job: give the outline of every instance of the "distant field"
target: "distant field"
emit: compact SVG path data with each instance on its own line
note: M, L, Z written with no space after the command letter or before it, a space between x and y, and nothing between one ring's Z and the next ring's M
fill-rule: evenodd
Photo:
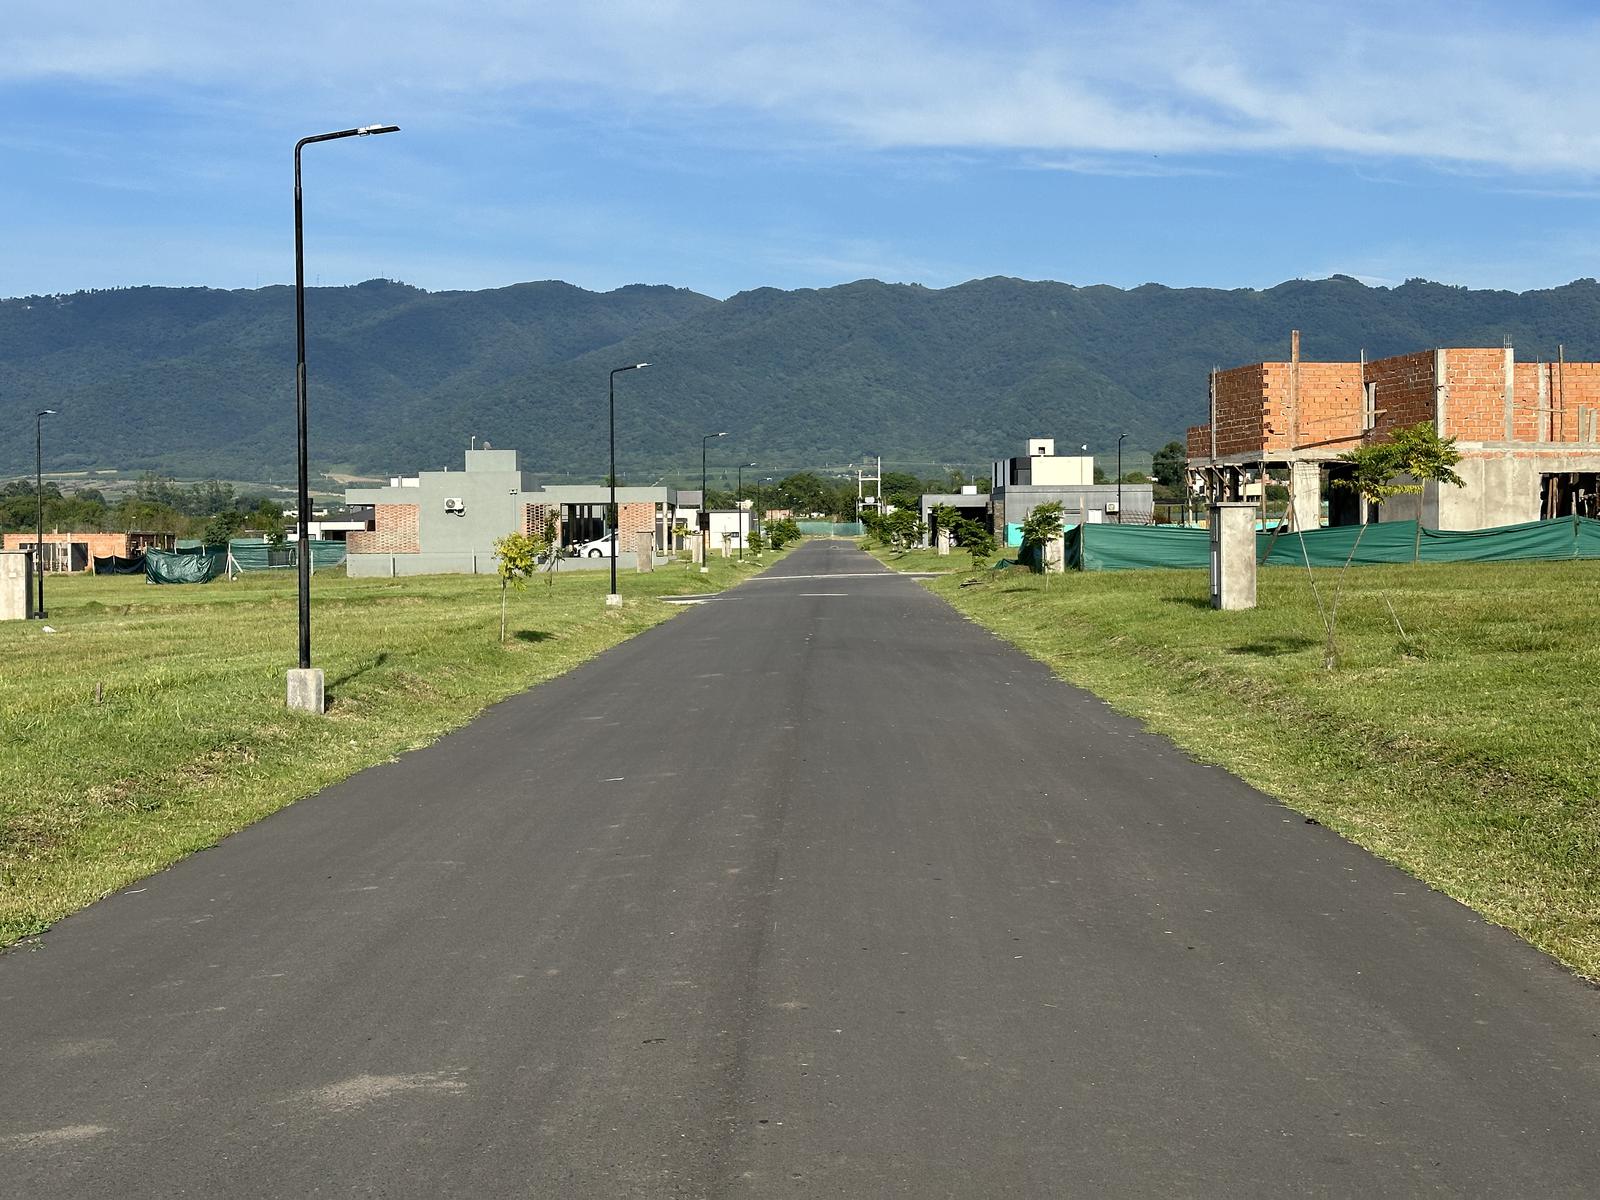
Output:
M1212 612L1205 571L1138 571L1053 575L1047 595L1040 577L1017 572L963 588L967 574L932 580L927 585L968 615L1182 745L1198 758L1221 765L1504 925L1591 978L1600 979L1600 641L1595 632L1600 562L1363 566L1350 571L1339 619L1342 669L1322 670L1322 630L1304 570L1271 567L1260 574L1260 607L1241 613ZM892 565L926 570L925 555L902 558L878 551ZM1317 572L1325 597L1338 572Z
M622 572L623 609L605 611L606 571L571 572L510 596L509 641L498 643L499 589L493 577L435 576L396 580L350 580L329 572L313 582L313 660L325 670L331 707L325 718L287 713L284 671L296 662L296 580L287 572L195 586L154 586L138 578L51 577L47 586L50 635L35 621L0 625L0 947L39 931L60 917L352 772L433 740L503 697L561 673L672 614L657 595L717 590L755 572L755 566L714 558L709 576L676 565L645 575Z

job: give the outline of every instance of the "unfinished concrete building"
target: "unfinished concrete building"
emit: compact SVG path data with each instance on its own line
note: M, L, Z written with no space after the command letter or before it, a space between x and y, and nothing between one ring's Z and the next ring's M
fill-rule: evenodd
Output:
M1600 363L1516 362L1513 348L1442 348L1364 362L1336 363L1301 361L1297 331L1292 333L1289 361L1259 363L1212 372L1209 423L1188 430L1187 455L1191 490L1210 499L1239 500L1264 495L1266 482L1287 484L1292 518L1304 528L1316 527L1326 506L1327 524L1416 519L1431 528L1469 530L1568 515L1597 516L1600 473ZM1456 439L1463 487L1426 484L1422 494L1396 497L1368 514L1350 489L1329 486L1349 469L1337 456L1367 442L1384 440L1392 429L1430 420L1443 437Z

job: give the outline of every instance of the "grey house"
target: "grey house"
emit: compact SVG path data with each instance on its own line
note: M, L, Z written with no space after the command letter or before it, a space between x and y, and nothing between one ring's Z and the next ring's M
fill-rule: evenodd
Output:
M603 535L609 490L603 485L538 486L520 469L516 450L466 450L463 471L424 471L413 477L393 477L386 487L353 487L346 490L346 504L372 507L372 529L349 534L347 566L350 576L389 576L446 573L494 573L493 541L515 530L539 535L552 526L560 545L567 546ZM650 532L656 552L666 551L676 504L675 490L664 487L617 487L619 565L634 566L635 532Z

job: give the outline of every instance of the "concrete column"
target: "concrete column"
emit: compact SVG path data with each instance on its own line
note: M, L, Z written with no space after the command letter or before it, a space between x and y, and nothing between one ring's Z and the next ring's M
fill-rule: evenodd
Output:
M1299 530L1314 530L1320 526L1321 504L1321 469L1319 464L1314 462L1291 462L1290 467L1290 492L1293 509L1294 527Z
M636 533L635 538L637 565L637 570L640 574L653 572L654 536L652 532L645 531Z
M1064 570L1065 552L1065 534L1054 538L1045 543L1043 549L1044 553L1043 560L1045 573L1060 573Z
M0 620L24 620L30 617L32 610L33 581L32 570L32 551L0 551Z
M1211 605L1213 609L1234 610L1255 608L1257 594L1256 539L1255 532L1257 505L1253 502L1226 502L1212 505L1209 510L1211 553Z
M287 706L290 710L321 714L325 712L324 671L319 668L296 669L287 671Z
M936 534L937 553L942 556L947 556L951 554L952 546L952 536L949 530L940 528Z

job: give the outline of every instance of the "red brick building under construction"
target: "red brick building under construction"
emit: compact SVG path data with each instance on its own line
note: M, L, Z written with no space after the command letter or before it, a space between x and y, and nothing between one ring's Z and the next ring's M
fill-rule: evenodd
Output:
M1304 527L1314 526L1326 498L1330 524L1355 523L1363 518L1353 492L1327 486L1346 469L1337 456L1366 442L1383 441L1392 429L1429 420L1443 437L1456 439L1464 487L1426 485L1422 495L1393 498L1372 519L1419 519L1432 528L1477 529L1577 513L1595 517L1600 476L1600 363L1515 361L1513 348L1440 348L1365 362L1301 362L1296 330L1288 361L1259 363L1213 372L1210 387L1210 421L1188 430L1187 456L1192 488L1214 499L1242 499L1249 483L1263 478L1288 484L1294 517Z

